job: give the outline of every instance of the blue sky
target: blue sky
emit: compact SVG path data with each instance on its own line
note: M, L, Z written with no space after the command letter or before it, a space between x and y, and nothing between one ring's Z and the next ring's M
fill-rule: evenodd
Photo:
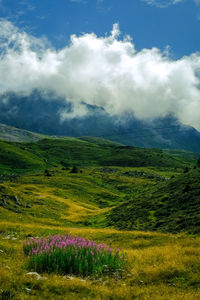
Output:
M121 33L130 35L133 39L136 49L157 47L162 50L169 45L171 49L171 54L174 58L178 58L200 50L200 41L199 37L200 33L200 0L18 0L1 0L0 9L0 18L6 18L19 27L36 36L40 37L46 35L53 45L58 48L63 47L69 39L71 34L75 34L79 35L83 32L87 33L94 32L99 36L104 35L110 31L114 23L119 23Z

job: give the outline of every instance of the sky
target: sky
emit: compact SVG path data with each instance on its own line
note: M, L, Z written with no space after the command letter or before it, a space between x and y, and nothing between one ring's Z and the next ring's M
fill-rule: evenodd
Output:
M57 48L64 46L69 39L71 34L77 34L94 32L99 36L109 33L114 23L118 23L122 34L127 34L131 36L138 50L145 48L157 47L162 50L167 46L171 47L172 56L177 58L199 51L200 17L200 0L41 0L1 0L0 9L0 18L6 18L12 22L17 26L38 37L45 35L52 43Z
M200 49L199 45L200 21L200 0L47 0L21 0L17 1L9 0L0 0L0 94L4 95L8 92L24 93L28 94L34 89L39 89L44 92L50 90L73 104L73 110L70 114L66 112L61 112L61 119L87 115L87 104L103 107L111 115L122 115L128 112L140 119L151 119L172 114L183 123L194 127L200 131ZM1 101L7 101L5 96Z

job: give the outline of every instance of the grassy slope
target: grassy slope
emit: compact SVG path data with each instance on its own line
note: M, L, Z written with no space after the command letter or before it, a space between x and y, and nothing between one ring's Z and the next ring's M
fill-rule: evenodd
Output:
M164 178L169 178L173 175L178 176L186 162L182 163L180 157L176 160L156 150L147 151L142 149L101 144L99 140L94 142L82 140L73 139L54 141L46 140L33 144L1 143L1 155L9 155L0 161L4 172L7 167L7 172L24 171L30 172L13 180L0 183L0 292L3 299L129 299L200 299L199 278L200 271L199 254L200 241L197 236L177 235L145 232L128 232L105 228L107 221L105 217L113 208L130 199L139 197L144 191L148 192L160 185L164 186L169 183ZM29 236L37 236L67 232L80 235L100 242L104 241L114 247L119 247L128 252L129 270L125 277L117 281L111 278L102 278L98 280L66 277L57 275L44 274L42 279L37 280L36 276L27 275L25 267L26 259L22 253L22 240ZM86 167L81 167L82 173L71 174L70 169L62 170L60 160L65 160L66 166L74 164L81 165L85 163ZM131 157L133 164L141 163L136 167L105 167L101 160L105 159L111 164L126 164ZM45 176L44 168L48 168L51 176ZM34 168L34 174L29 171ZM12 169L13 162L16 163Z
M41 225L35 224L24 224L13 222L5 222L0 224L1 235L0 236L1 263L0 270L0 288L3 299L68 299L142 299L154 299L177 300L181 299L190 300L195 300L200 298L200 291L199 287L200 281L199 277L200 269L199 255L200 239L196 237L188 237L184 235L175 235L152 233L118 231L111 229L73 228L62 226L54 226L46 224ZM100 278L96 280L88 278L68 277L55 274L42 274L42 278L37 281L37 276L27 274L28 271L24 268L26 263L26 259L22 253L22 240L28 236L39 236L56 233L63 234L69 233L85 237L100 242L105 242L113 247L120 247L128 253L129 268L128 272L124 278L117 280L110 278Z
M106 226L105 214L114 206L134 195L139 195L143 191L164 183L164 178L180 174L169 171L160 171L153 168L87 167L82 169L82 173L72 174L67 170L56 168L50 171L51 177L45 176L43 171L19 177L11 182L5 182L0 185L0 199L3 204L0 208L0 289L4 299L70 299L160 299L196 299L200 298L199 279L200 268L199 257L200 241L198 237L181 234L177 235L145 232L118 231L113 229L101 228ZM22 240L29 236L38 236L59 233L70 233L80 235L98 242L105 242L113 247L119 247L128 253L129 269L124 278L117 280L110 278L103 278L96 280L89 278L66 277L54 274L42 274L42 279L37 280L36 276L27 275L25 267L26 259L22 253Z
M23 170L30 170L44 168L45 165L43 160L42 159L38 157L37 153L32 153L27 149L23 147L23 144L18 145L18 144L0 141L0 170L14 173L19 172Z
M143 191L139 194L134 196L127 201L113 209L108 216L109 223L114 225L122 229L155 230L160 230L170 232L174 232L186 231L192 233L200 233L200 213L200 170L191 170L190 172L183 174L154 186L151 188Z
M70 166L74 165L83 166L108 166L127 166L138 167L143 166L166 167L182 167L187 164L187 160L183 161L180 157L173 157L160 150L152 149L134 148L136 147L123 146L101 139L89 139L83 138L81 139L71 138L61 139L47 139L41 140L35 143L29 143L25 144L19 143L0 142L0 171L8 172L24 172L30 170L35 170L64 165L65 166Z
M24 222L36 222L43 222L42 217L47 218L51 215L51 222L65 225L74 219L75 225L81 226L86 222L93 226L98 226L99 222L105 222L105 218L102 217L94 219L95 215L103 214L105 210L109 210L114 206L126 200L129 195L136 195L141 193L145 187L151 186L166 176L170 176L171 172L164 172L161 177L157 175L157 171L146 168L129 168L88 167L80 169L82 173L74 174L70 173L70 170L63 170L59 168L55 168L50 171L50 176L45 176L44 171L19 177L11 182L5 182L0 185L0 197L1 213L0 217L6 220L12 220L14 216L19 217ZM138 172L146 171L146 177L135 178L123 174L131 171ZM148 179L148 174L152 175Z
M72 174L67 171L55 169L50 172L51 176L50 177L44 176L43 172L36 173L33 175L27 175L19 178L11 183L9 182L5 182L0 185L0 197L1 213L0 218L4 220L13 220L14 217L24 223L28 222L30 223L37 222L42 224L48 221L50 225L60 224L81 226L93 216L104 212L105 208L113 206L118 201L121 199L120 194L113 187L106 184L101 178L101 173L94 169L86 168L88 169L83 169L83 173L76 174Z

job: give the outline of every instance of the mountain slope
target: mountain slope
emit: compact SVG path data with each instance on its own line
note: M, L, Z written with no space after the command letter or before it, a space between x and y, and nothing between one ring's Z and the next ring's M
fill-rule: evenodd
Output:
M0 140L16 142L34 142L44 138L44 135L39 134L35 133L22 129L16 128L12 126L8 126L0 123Z
M72 109L71 105L62 99L59 99L51 95L46 96L38 91L34 91L31 95L25 96L9 93L0 97L0 122L8 125L13 126L42 134L61 136L71 136L76 137L83 136L100 137L114 141L122 144L140 147L167 149L183 149L191 151L200 152L200 133L192 127L182 125L176 119L171 116L160 118L150 122L139 120L129 115L121 117L113 116L108 115L102 108L91 106L87 106L88 114L82 117L77 117L71 118L70 113ZM64 114L65 118L61 118ZM7 100L3 101L5 97Z
M144 166L178 168L183 168L186 164L186 162L179 158L173 157L161 150L140 148L128 146L119 145L115 143L99 139L84 139L70 138L65 138L61 139L46 139L33 143L26 143L0 142L0 169L14 172L15 171L24 171L28 170L41 169L58 166L69 167L74 165L79 166L120 166L139 167Z
M193 170L189 172L181 175L176 178L172 178L167 182L161 183L149 188L139 195L127 201L113 209L109 215L107 216L109 224L121 229L156 230L176 233L181 231L193 233L200 233L200 170Z

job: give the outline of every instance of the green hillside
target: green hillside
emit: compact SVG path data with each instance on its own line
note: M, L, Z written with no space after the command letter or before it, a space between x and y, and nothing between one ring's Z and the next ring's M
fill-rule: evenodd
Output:
M0 141L0 172L8 173L12 173L19 172L23 170L25 171L43 168L45 165L44 160L39 157L38 153L34 153L32 152L27 148L25 148L23 144L19 144L8 142L6 142Z
M197 219L192 228L186 227L189 232L199 232L198 213L199 176L197 171L182 175L179 170L153 167L110 167L106 166L94 167L80 167L78 173L71 173L71 168L64 170L60 167L49 169L48 175L44 170L35 171L0 184L0 294L3 299L96 299L153 299L162 300L164 295L166 300L188 299L195 300L200 298L199 279L200 268L199 257L199 250L200 244L199 237L182 234L165 234L157 232L149 232L153 229L154 219L151 215L146 232L117 230L108 227L107 215L112 215L114 206L119 219L123 219L124 224L129 224L129 220L132 213L131 207L125 210L127 202L133 203L130 199L142 199L145 194L149 195L155 191L155 195L160 196L165 192L167 186L170 193L177 192L176 198L171 201L176 209L180 206L182 191L185 187L188 201L188 210L182 209L182 220L190 215ZM122 278L114 278L107 276L98 279L90 277L85 278L71 274L67 275L51 274L29 274L30 270L27 267L27 257L22 253L23 240L32 237L39 237L57 234L64 235L69 233L75 236L81 236L99 243L103 242L115 249L119 248L127 252L128 269ZM152 202L147 197L137 205L137 215L146 221L146 212L151 209ZM164 229L170 231L176 222L170 224L173 220L169 216ZM164 214L173 212L169 205L164 210ZM113 220L113 225L120 227L117 220ZM162 205L168 202L159 200ZM168 180L173 175L177 178ZM177 190L177 182L179 182L179 187ZM177 227L177 231L181 229Z
M0 142L0 284L0 298L5 299L99 299L162 299L171 300L184 299L195 300L200 297L199 229L199 181L199 170L192 170L197 158L192 154L177 152L169 154L164 151L123 146L103 139L83 137L79 138L46 139L31 143ZM27 266L27 258L22 252L24 238L28 240L32 237L45 237L54 234L79 236L101 243L105 243L113 249L119 248L127 253L127 268L121 277L103 276L99 278L83 277L72 274L45 273L35 274ZM183 173L187 166L191 170L187 173ZM174 235L170 232L187 232ZM158 231L165 231L169 233L162 233Z
M109 224L121 229L163 231L168 232L181 232L200 233L200 170L193 170L187 173L182 174L165 182L160 183L150 188L145 189L140 194L136 195L113 209L108 215L107 217Z
M200 212L200 174L198 170L193 170L184 174L176 170L161 170L151 167L79 167L76 174L71 172L72 168L66 168L60 167L37 171L18 177L10 182L5 180L0 186L0 195L1 217L6 220L12 220L20 216L23 217L23 222L33 222L42 223L47 219L50 224L58 224L78 226L86 226L99 227L112 226L120 229L154 231L199 233Z
M102 211L99 218L93 213L87 215L82 221L95 226L101 223L124 229L153 230L161 230L169 232L179 232L184 230L188 232L197 232L199 219L199 195L199 172L194 170L182 175L186 167L192 169L195 162L194 156L190 153L173 152L173 156L161 150L138 148L120 145L103 139L83 137L83 138L46 139L31 143L0 142L0 181L4 182L12 179L16 184L13 189L9 184L3 193L1 205L5 209L13 211L18 210L28 217L31 211L25 203L33 204L37 198L31 190L47 190L48 196L56 201L54 197L68 197L73 201L88 203L94 207L94 211L114 207L110 212ZM30 189L33 194L30 198L23 190L28 181L31 186ZM24 204L19 207L14 196L19 196ZM51 215L56 216L60 214L53 209ZM44 215L48 216L51 212L44 210ZM19 174L23 177L18 179L14 177ZM10 195L4 204L6 194ZM62 220L61 214L58 221ZM1 186L3 192L5 186ZM41 197L45 199L45 194ZM64 210L62 206L60 211Z
M1 172L6 173L24 172L61 166L64 167L70 167L74 165L79 166L121 166L138 167L145 166L175 168L183 168L188 163L188 159L184 159L180 157L172 156L162 150L138 148L134 147L121 145L98 138L99 139L81 138L65 138L61 139L45 139L32 143L20 143L0 141L0 168Z

